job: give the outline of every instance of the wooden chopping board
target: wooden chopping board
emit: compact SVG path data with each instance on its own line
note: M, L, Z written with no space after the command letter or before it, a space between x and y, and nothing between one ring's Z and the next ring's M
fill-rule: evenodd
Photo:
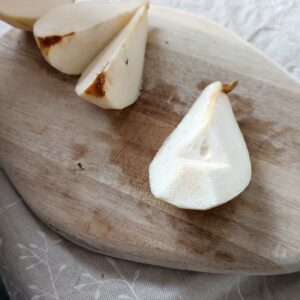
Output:
M54 70L43 60L30 34L15 30L8 33L0 43L0 163L28 205L38 217L62 235L80 245L96 252L140 262L181 269L214 272L235 272L253 274L272 274L292 272L300 269L300 85L258 52L233 34L202 18L168 9L153 7L150 12L151 28L147 50L143 93L136 104L122 111L104 111L82 100L75 95L74 90L77 78L64 75ZM253 165L253 178L251 184L244 193L230 203L206 212L180 210L154 198L150 192L148 178L148 166L165 139L175 127L207 84L212 81L219 80L226 82L235 79L240 79L240 87L230 95L236 116L247 141Z

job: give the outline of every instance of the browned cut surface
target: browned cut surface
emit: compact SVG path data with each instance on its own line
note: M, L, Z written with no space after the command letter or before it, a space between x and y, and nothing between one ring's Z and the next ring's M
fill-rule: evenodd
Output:
M48 55L51 47L61 42L64 38L69 37L75 34L75 32L73 32L62 36L56 35L44 37L38 37L38 42L41 49L45 54L46 55Z
M101 72L96 78L94 81L85 91L86 94L94 96L98 98L100 98L104 97L106 93L105 90L105 73L103 72Z
M274 65L238 39L212 24L195 17L159 8L150 10L151 29L146 55L143 89L139 100L133 105L121 111L104 110L81 99L73 92L78 78L62 74L50 67L41 56L31 35L16 31L9 32L0 42L0 163L24 199L37 216L68 238L83 246L98 252L127 259L175 268L201 271L269 274L300 271L300 118L300 86ZM181 210L153 197L149 187L148 168L155 154L195 101L204 87L212 81L229 82L239 78L240 84L229 96L236 116L248 146L253 167L252 181L248 188L234 200L222 206L206 212ZM89 92L98 97L105 95L105 76L101 72Z

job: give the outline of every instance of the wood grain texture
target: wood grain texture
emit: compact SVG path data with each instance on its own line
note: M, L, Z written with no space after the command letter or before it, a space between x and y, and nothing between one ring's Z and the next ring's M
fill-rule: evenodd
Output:
M137 103L123 111L105 111L81 100L73 93L77 78L63 75L52 68L43 60L30 34L15 30L7 34L0 42L0 163L31 209L46 223L72 241L94 251L126 259L180 269L215 272L233 272L255 274L276 274L300 270L300 85L258 52L234 35L210 22L198 17L163 8L152 8L150 12L151 28L147 50L143 92ZM209 82L217 80L228 81L239 78L240 86L230 96L236 116L247 141L253 165L253 176L251 184L242 195L225 205L206 212L180 210L154 198L150 192L148 178L148 167L156 152L190 107L201 91Z

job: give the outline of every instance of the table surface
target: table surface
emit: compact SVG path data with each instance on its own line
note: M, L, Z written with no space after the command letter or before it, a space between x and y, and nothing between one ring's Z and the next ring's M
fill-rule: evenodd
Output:
M26 207L4 174L0 174L0 267L12 299L92 299L199 299L199 293L202 299L270 299L294 299L300 292L300 273L278 276L258 277L238 275L224 275L197 273L171 270L119 260L91 253L82 249L63 239L49 229L36 219ZM231 0L225 2L216 0L208 1L178 0L150 1L157 4L162 3L174 7L187 10L207 16L234 31L276 61L296 78L300 79L300 37L297 31L300 24L300 2L296 0L276 0L271 3L267 0L246 0L241 3ZM3 31L3 24L0 24L0 30Z

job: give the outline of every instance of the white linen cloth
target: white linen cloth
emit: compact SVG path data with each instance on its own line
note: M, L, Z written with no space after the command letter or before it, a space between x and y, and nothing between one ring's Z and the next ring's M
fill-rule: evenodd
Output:
M258 276L224 275L180 271L145 265L107 257L89 252L65 240L44 225L31 213L4 174L0 170L0 271L8 288L11 299L31 300L44 299L48 300L81 299L155 299L177 300L252 299L280 299L285 300L300 299L300 273L276 276ZM225 1L211 0L152 0L151 3L164 5L186 10L206 16L227 27L254 45L282 66L296 78L300 79L300 0L245 0L241 1L229 0ZM9 27L0 22L0 35Z

